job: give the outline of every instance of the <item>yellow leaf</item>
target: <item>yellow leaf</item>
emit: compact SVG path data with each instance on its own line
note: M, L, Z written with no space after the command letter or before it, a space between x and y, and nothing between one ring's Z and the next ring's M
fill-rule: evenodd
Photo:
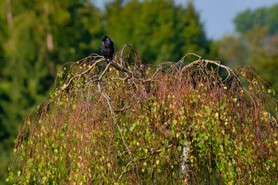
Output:
M160 162L159 160L156 160L156 161L157 166Z

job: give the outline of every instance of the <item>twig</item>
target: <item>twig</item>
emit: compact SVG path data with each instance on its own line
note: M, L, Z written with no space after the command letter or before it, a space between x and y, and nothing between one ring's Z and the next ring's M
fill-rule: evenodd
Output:
M128 152L129 156L132 162L133 161L134 163L136 168L137 174L139 177L139 172L137 164L135 161L133 156L131 152L124 139L121 128L120 127L117 123L116 117L111 101L110 97L105 93L102 90L100 83L99 84L100 80L98 83L99 92L101 93L101 94L106 100L109 107L110 112L111 112L114 124L117 128L120 134L121 140L122 140L125 147Z
M126 174L126 170L124 170L118 178L118 183L124 174L125 172ZM129 161L125 168L127 169L131 163L136 162L132 160L130 161Z
M98 80L100 81L105 73L106 73L112 63L108 63L108 64L105 69L99 76Z
M68 83L63 85L61 89L61 92L65 90L71 83L75 78L79 78L83 75L89 72L92 68L96 66L97 63L98 65L98 63L103 61L103 59L102 59L95 61L95 63L91 66L89 66L89 68L81 73L76 75L69 79Z

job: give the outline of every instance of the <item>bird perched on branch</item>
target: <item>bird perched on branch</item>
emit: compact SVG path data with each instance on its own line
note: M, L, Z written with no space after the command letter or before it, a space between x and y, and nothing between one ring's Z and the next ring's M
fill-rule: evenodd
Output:
M112 59L114 52L114 44L112 40L111 40L109 36L104 36L103 40L102 38L102 43L101 52L106 59L112 60Z

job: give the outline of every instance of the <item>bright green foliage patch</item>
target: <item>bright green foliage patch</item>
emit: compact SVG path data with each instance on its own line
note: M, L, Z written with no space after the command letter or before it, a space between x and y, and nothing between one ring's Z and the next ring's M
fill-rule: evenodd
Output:
M277 120L267 111L265 102L269 103L271 109L277 112L273 107L277 106L277 102L271 98L272 89L268 87L256 75L253 70L246 68L238 68L234 71L227 67L213 61L199 59L185 66L186 56L177 63L163 63L157 67L142 64L139 55L131 48L126 46L116 56L114 62L108 62L102 57L96 55L90 56L78 62L63 66L57 76L57 88L53 91L49 100L29 114L19 134L16 142L14 162L10 170L10 175L6 180L21 184L117 184L140 183L147 184L177 184L190 181L194 184L205 184L216 182L246 184L269 184L277 181ZM188 142L189 156L190 176L181 175L180 170L182 159L182 152Z

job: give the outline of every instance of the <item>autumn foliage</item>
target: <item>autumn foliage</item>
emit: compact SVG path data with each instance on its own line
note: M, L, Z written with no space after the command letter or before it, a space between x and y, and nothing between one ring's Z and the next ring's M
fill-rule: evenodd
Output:
M144 64L134 49L126 45L114 58L114 62L108 62L101 56L93 54L77 62L64 65L58 73L55 88L52 92L50 98L42 105L30 111L19 132L14 151L15 155L10 168L10 175L6 181L22 184L114 184L177 184L181 183L204 184L216 182L226 184L269 184L277 182L278 139L277 134L277 101L272 98L274 91L257 76L253 68L239 67L233 70L215 61L206 60L193 54L188 54L176 63L170 62L164 62L157 66ZM182 152L186 142L189 150L188 165L189 176L181 175ZM195 61L187 63L192 57L196 57Z

